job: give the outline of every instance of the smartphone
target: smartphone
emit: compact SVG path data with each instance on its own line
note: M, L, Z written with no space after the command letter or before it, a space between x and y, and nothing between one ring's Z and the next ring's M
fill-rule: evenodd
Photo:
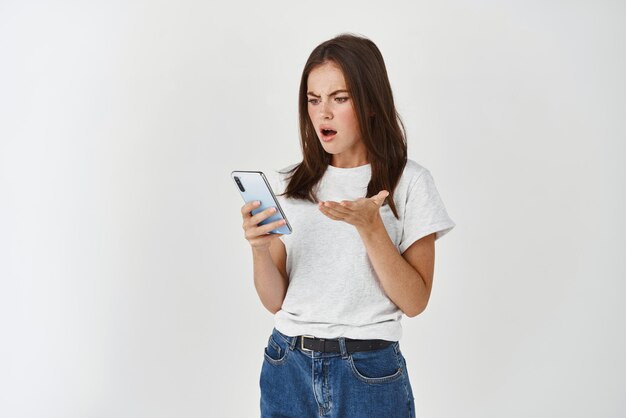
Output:
M283 234L290 234L292 229L283 211L278 202L264 173L259 171L232 171L231 175L245 203L257 200L260 201L260 206L251 211L252 215L271 207L276 207L277 211L273 215L259 223L259 225L264 225L281 219L285 220L286 224L276 229L270 231L270 233Z

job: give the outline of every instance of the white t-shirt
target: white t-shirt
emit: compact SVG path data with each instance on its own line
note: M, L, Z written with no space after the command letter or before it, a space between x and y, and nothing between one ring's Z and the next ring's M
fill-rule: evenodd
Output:
M281 309L275 315L275 328L288 336L309 335L324 338L380 339L398 341L402 336L401 320L402 312L385 294L369 259L364 245L355 227L345 222L332 220L320 212L316 203L278 196L279 201L293 229L293 233L281 237L287 252L286 266L289 279L289 286ZM456 226L448 215L429 171L414 161L408 160L395 192L394 199L399 216L397 220L387 204L381 208L381 216L390 238L402 254L416 240L435 232L437 240ZM371 166L369 164L353 168L340 168L329 166L317 186L317 198L323 201L355 200L365 196L371 175ZM291 165L280 171L274 178L274 189L277 194L284 192L288 175L282 173L295 166Z

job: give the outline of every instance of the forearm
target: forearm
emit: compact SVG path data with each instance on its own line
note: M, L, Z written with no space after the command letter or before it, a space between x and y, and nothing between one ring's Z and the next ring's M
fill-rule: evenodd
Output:
M288 283L287 278L282 275L272 259L270 251L266 248L259 249L252 247L253 261L253 272L255 288L260 299L265 308L275 314L281 307L287 291Z
M409 317L416 316L424 310L428 302L430 291L419 272L404 259L390 238L381 219L377 217L377 220L367 228L357 229L365 246L370 261L380 281L382 287L388 297Z

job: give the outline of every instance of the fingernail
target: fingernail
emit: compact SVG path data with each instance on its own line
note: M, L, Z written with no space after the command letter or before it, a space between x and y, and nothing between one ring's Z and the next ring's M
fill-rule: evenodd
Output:
M260 204L260 201L255 201L252 203L256 206Z
M270 212L276 212L276 208L275 207L271 207L273 208L270 208Z

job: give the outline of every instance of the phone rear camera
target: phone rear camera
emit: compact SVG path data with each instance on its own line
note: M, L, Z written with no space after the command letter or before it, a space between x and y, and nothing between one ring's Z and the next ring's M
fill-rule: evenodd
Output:
M242 184L239 178L235 176L234 178L241 192L245 192L245 189Z

